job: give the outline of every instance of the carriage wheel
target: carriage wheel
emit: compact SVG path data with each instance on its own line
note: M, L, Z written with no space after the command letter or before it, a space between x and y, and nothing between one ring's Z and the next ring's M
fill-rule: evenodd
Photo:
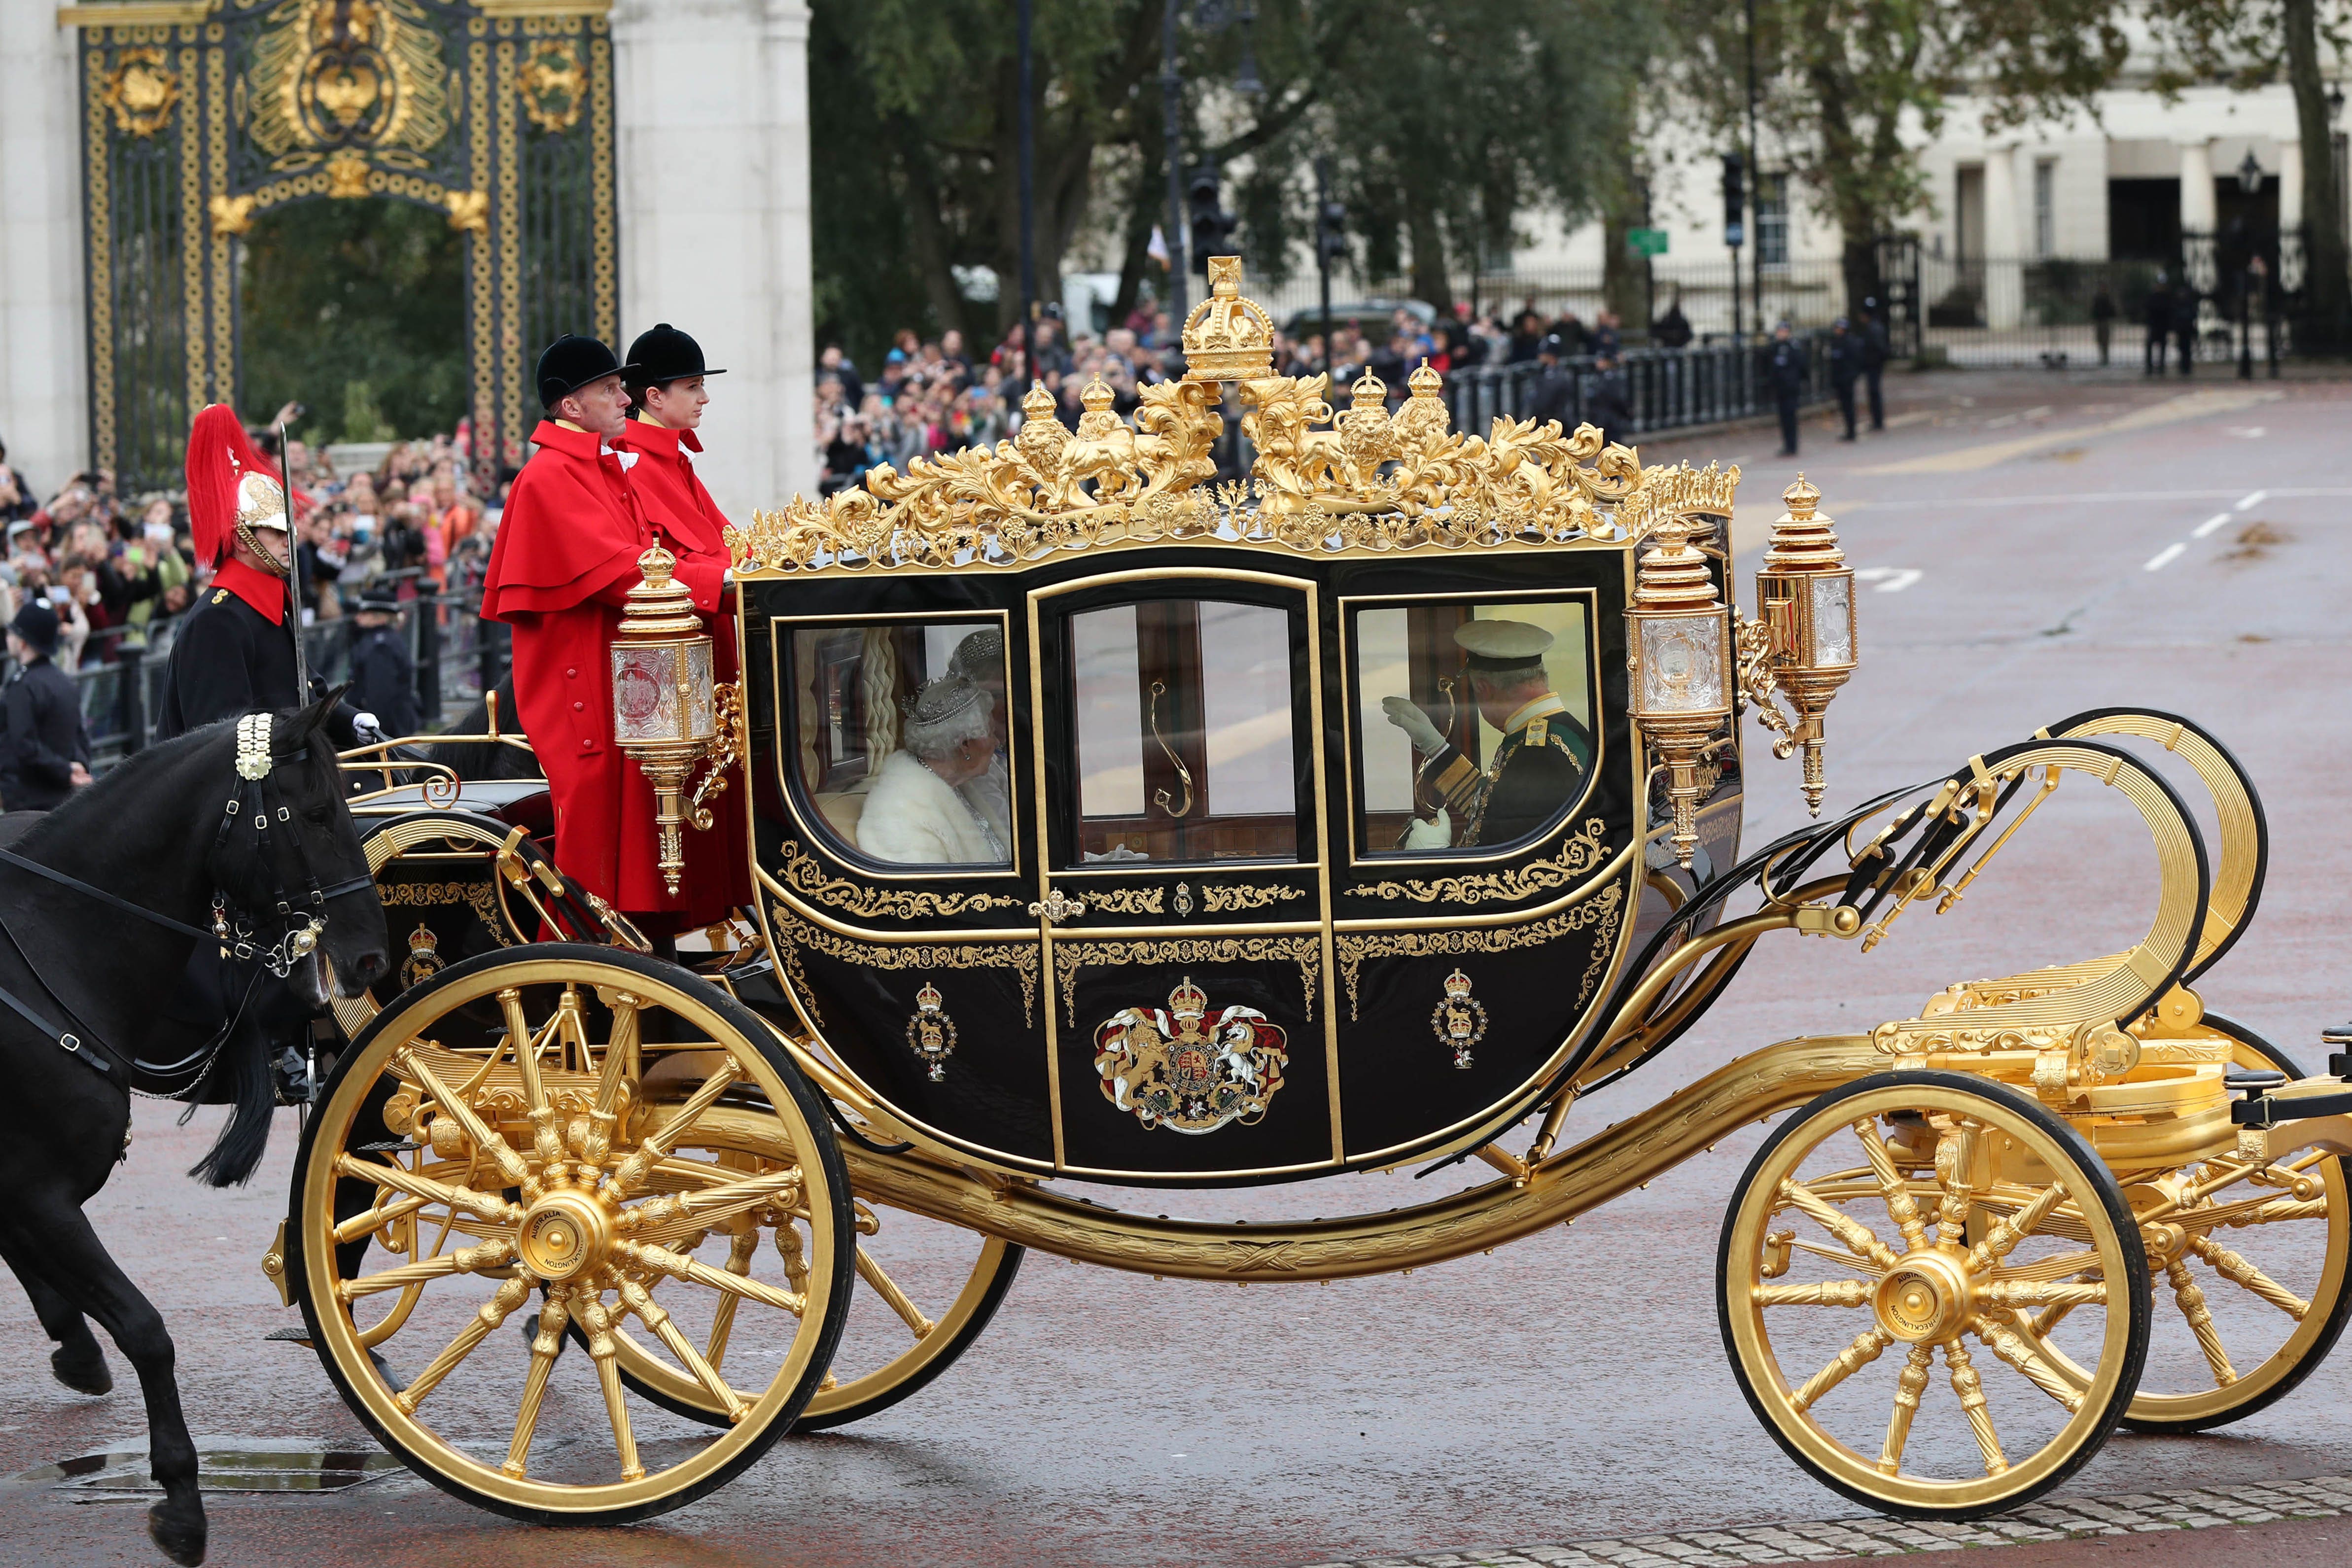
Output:
M389 1449L442 1489L497 1512L528 1520L623 1521L667 1511L711 1490L756 1459L801 1412L824 1375L849 1303L855 1223L845 1172L819 1098L753 1015L677 967L608 948L548 943L472 958L400 995L346 1051L305 1131L293 1188L304 1310L313 1341L344 1399ZM730 1416L719 1427L681 1419L633 1394L620 1376L619 1345L632 1319L639 1349L653 1342ZM643 1076L666 1054L687 1051L718 1065L684 1101L656 1104L640 1092ZM698 1125L721 1116L739 1127L731 1141L793 1152L757 1170L695 1145ZM775 1255L729 1270L730 1228L746 1221L794 1240L796 1270ZM377 1352L407 1380L397 1388L371 1360L366 1343L385 1309L424 1286ZM374 1193L372 1207L335 1222L337 1186ZM338 1265L360 1239L406 1256ZM732 1330L722 1368L709 1353L720 1323ZM380 1119L362 1113L381 1084L392 1090Z
M1010 1289L1025 1251L1017 1245L902 1211L875 1208L860 1200L855 1204L859 1287L830 1371L793 1427L798 1433L850 1424L906 1399L944 1372L979 1338ZM705 1389L630 1338L617 1342L622 1376L637 1394L677 1414L715 1424L725 1419ZM747 1225L730 1239L730 1268L774 1244L770 1234Z
M2139 1432L2187 1432L2228 1425L2272 1405L2299 1385L2327 1355L2352 1313L2352 1190L2343 1158L2310 1153L2277 1164L2263 1186L2242 1181L2219 1189L2142 1228L2156 1287L2150 1358L2123 1425ZM2243 1028L2209 1017L2205 1024L2234 1039L2233 1065L2305 1075L2291 1059ZM2199 1163L2135 1186L2127 1195L2137 1210L2177 1197L2219 1173ZM2021 1319L2021 1331L2039 1341L2064 1312L2053 1305ZM2063 1375L2079 1386L2087 1375L2055 1345L2044 1346Z
M1782 1123L1748 1166L1727 1218L1719 1253L1717 1305L1732 1365L1751 1406L1783 1449L1823 1483L1874 1508L1902 1517L1969 1519L2016 1507L2054 1488L2097 1450L2129 1405L2148 1344L2149 1287L2145 1252L2114 1178L2075 1132L2023 1095L1970 1074L1923 1071L1875 1075L1824 1094ZM2090 1377L2072 1383L2017 1332L2020 1314L2062 1302L2074 1310L2053 1332Z

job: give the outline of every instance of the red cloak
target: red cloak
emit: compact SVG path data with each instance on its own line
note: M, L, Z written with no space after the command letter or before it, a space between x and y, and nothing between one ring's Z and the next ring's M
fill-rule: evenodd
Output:
M525 731L550 782L555 819L555 859L563 871L631 915L653 917L654 931L686 929L724 917L747 852L740 838L686 830L687 863L678 897L665 894L658 869L654 792L613 738L609 654L628 590L640 580L637 556L658 542L677 558L676 577L707 617L718 612L728 557L664 526L643 505L628 476L636 455L617 453L592 432L542 421L530 438L540 447L512 484L486 575L482 614L511 625L517 703Z

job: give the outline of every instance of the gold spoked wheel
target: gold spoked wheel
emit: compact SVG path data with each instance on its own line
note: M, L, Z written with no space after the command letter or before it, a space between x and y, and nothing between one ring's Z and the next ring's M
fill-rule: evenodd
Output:
M830 1371L793 1427L797 1433L849 1424L904 1400L944 1372L983 1332L1010 1288L1025 1251L1017 1245L902 1211L873 1207L856 1201L857 1290ZM630 1339L619 1343L621 1374L636 1392L678 1414L716 1424L725 1419L704 1387ZM771 1235L747 1224L731 1238L728 1268L776 1243Z
M2075 1133L2026 1097L1986 1080L1944 1071L1874 1075L1822 1096L1782 1123L1749 1165L1727 1218L1719 1256L1719 1313L1733 1366L1752 1407L1785 1451L1828 1486L1881 1511L1906 1517L1970 1519L2018 1506L2054 1487L2097 1451L2129 1404L2147 1346L2149 1300L2146 1258L2115 1179ZM2063 1303L2074 1309L2054 1332L2089 1379L2074 1383L2018 1333L2020 1314Z
M2352 1313L2352 1196L2342 1158L2309 1153L2252 1172L2230 1158L2127 1180L2126 1197L2141 1216L2155 1292L2149 1358L2124 1425L2149 1433L2192 1431L2227 1425L2265 1407L2288 1393L2325 1359ZM2208 1017L2207 1024L2234 1037L2233 1065L2304 1075L2291 1059L2240 1027ZM2052 1305L2024 1318L2021 1328L2035 1340L2044 1340L2065 1309ZM2086 1375L2060 1348L2044 1348L2069 1380L2080 1386Z
M611 948L550 943L468 959L402 995L346 1051L305 1131L293 1188L299 1280L311 1336L345 1400L391 1451L441 1488L492 1511L528 1520L629 1521L680 1507L740 1472L790 1427L824 1375L849 1303L855 1224L846 1176L821 1101L753 1015L682 969ZM699 1387L728 1419L718 1427L680 1417L633 1393L619 1373L623 1343ZM697 1137L704 1118L740 1124L734 1139L792 1152L790 1160L761 1164L715 1153ZM643 1091L648 1074L671 1053L709 1065L683 1099L660 1103ZM778 1252L729 1268L739 1227L792 1239L793 1268Z

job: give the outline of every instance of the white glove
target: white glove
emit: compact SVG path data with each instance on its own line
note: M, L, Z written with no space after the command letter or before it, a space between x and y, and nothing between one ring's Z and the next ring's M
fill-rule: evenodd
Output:
M356 738L363 744L374 744L388 738L383 733L377 716L371 712L359 712L354 715L353 728Z
M1451 847L1451 826L1449 813L1442 807L1433 820L1416 820L1411 822L1398 847L1409 851L1440 850Z
M1438 729L1421 709L1406 696L1391 695L1382 699L1382 707L1390 723L1403 730L1416 749L1424 755L1433 754L1444 746L1444 740Z

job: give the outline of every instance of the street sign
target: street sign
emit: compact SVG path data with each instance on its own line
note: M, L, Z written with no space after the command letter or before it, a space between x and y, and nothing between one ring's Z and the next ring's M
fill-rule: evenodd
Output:
M1668 235L1666 230L1653 228L1635 228L1628 231L1628 246L1633 252L1645 257L1655 257L1668 253Z
M1730 248L1739 248L1744 243L1744 225L1738 223L1727 223L1725 228L1725 244Z

